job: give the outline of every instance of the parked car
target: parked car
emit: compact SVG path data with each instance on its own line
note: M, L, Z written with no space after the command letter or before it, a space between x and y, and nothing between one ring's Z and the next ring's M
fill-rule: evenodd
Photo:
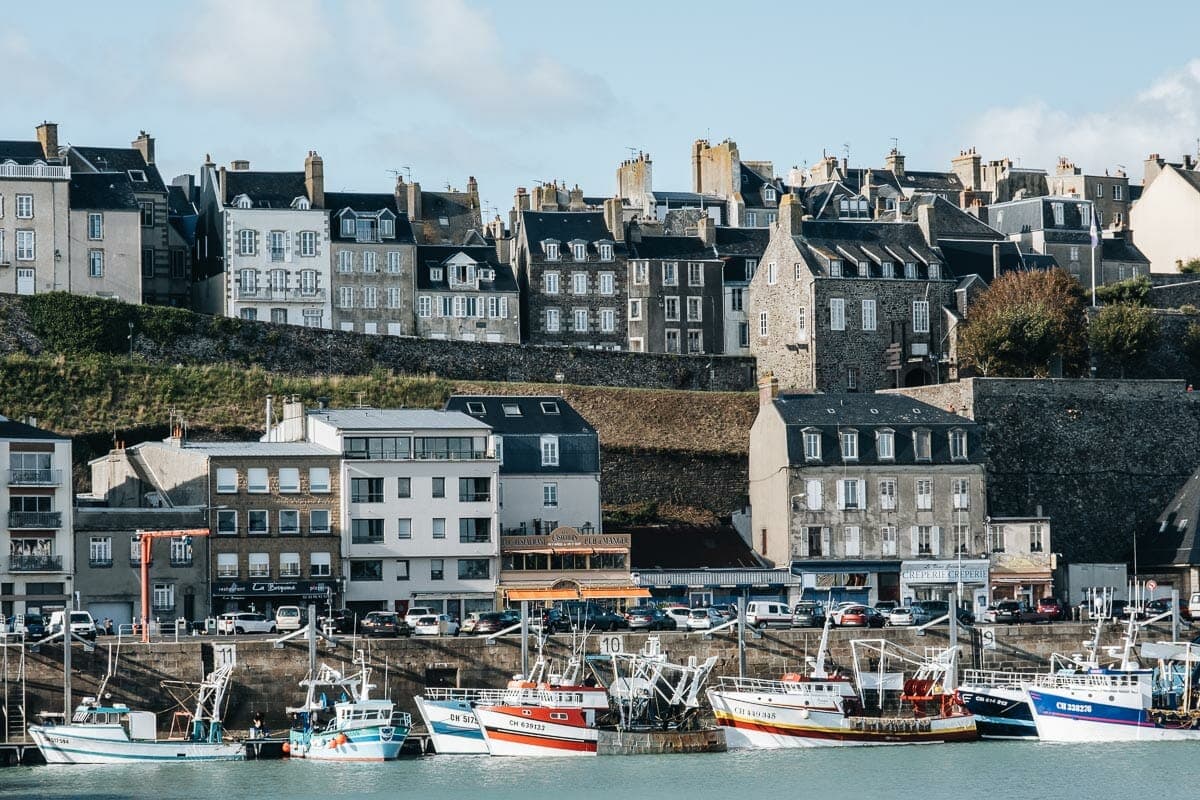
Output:
M460 633L467 634L475 633L475 628L483 612L469 612L463 620L460 626Z
M1187 606L1190 618L1195 619L1200 619L1200 592L1193 592L1190 597Z
M756 628L777 627L792 627L792 610L784 603L773 601L750 601L746 607L746 624Z
M652 606L637 606L626 610L625 616L626 622L631 630L648 630L652 631L669 630L675 630L677 625L673 617Z
M415 635L440 635L457 636L460 628L459 622L449 615L442 614L440 615L428 615L417 618L412 628Z
M383 637L412 636L412 627L404 619L394 612L382 611L371 611L360 620L360 630L363 635L369 637Z
M1067 615L1066 608L1062 601L1055 597L1048 596L1039 599L1036 610L1039 614L1043 615L1046 621L1057 621L1066 619Z
M403 618L404 622L411 627L415 627L416 620L422 617L431 616L437 616L439 612L433 608L421 606L410 606L407 610Z
M664 614L672 619L676 626L676 629L686 629L687 622L690 616L690 608L680 605L670 605L660 609Z
M1171 609L1171 598L1161 598L1150 601L1145 608L1145 616L1155 616L1169 612ZM1181 602L1179 605L1179 611L1181 619L1188 620L1192 618L1188 605Z
M690 611L687 627L688 631L699 630L707 630L718 626L726 621L723 616L712 607L704 607L702 608L695 608Z
M1025 601L1006 600L997 603L995 618L997 623L1011 624L1049 622L1048 618Z
M980 614L979 617L980 622L987 624L994 624L996 621L996 612L997 608L996 603L991 603L986 606Z
M299 606L281 606L276 610L275 617L275 624L278 631L295 631L300 629L304 623L302 616L301 610Z
M875 607L886 619L892 610L900 606L900 603L896 601L886 600L876 602Z
M890 611L886 617L886 621L889 626L912 626L915 622L915 617L911 607L903 606L897 606Z
M832 621L834 625L841 627L883 627L885 621L883 615L875 608L863 605L851 605L839 609L834 612Z
M801 601L794 606L792 616L792 627L822 627L825 623L825 614L824 609L820 603L809 601Z
M950 608L948 601L923 600L925 601L914 601L911 606L913 611L915 624L923 625L935 619L948 616ZM955 610L959 624L974 624L975 620L974 616L967 608L959 607Z
M480 613L473 629L473 633L477 635L491 635L508 628L520 622L520 613L510 610ZM531 614L530 619L531 627L538 620L537 616Z
M326 623L332 628L334 632L343 634L352 633L356 631L359 619L356 613L347 609L341 609L333 612L331 616L321 618L322 628Z
M725 621L727 621L735 618L737 614L737 606L733 604L717 604L717 605L710 606L719 613Z
M531 627L539 631L543 631L550 634L570 632L573 628L572 622L559 608L551 608L542 610L540 617L536 617L531 620Z
M263 614L254 612L229 612L220 615L217 619L217 633L226 635L256 633L274 633L277 629L274 620L266 618Z
M604 631L609 631L630 627L624 616L591 602L583 601L567 601L560 604L557 608L567 618L574 629L594 629Z
M94 640L97 635L97 627L89 611L76 611L66 612L61 610L52 612L48 626L48 633L59 633L63 628L67 613L69 613L69 621L71 633L75 635Z
M45 637L47 632L44 619L39 613L26 613L22 623L18 625L16 615L8 617L5 627L7 632L25 640L37 640Z

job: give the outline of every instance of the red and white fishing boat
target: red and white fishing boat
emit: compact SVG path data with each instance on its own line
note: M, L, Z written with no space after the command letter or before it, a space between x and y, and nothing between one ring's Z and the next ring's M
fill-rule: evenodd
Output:
M596 755L598 738L597 714L609 711L608 691L603 687L579 685L559 685L543 683L531 686L509 687L524 689L527 698L524 702L475 706L475 713L489 753L494 756L579 756Z

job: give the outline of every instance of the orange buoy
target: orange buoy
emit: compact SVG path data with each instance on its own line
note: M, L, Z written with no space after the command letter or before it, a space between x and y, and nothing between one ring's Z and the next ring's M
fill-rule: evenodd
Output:
M283 754L290 754L290 743L284 742L281 747Z
M344 734L338 734L336 739L338 746L346 744L349 738Z

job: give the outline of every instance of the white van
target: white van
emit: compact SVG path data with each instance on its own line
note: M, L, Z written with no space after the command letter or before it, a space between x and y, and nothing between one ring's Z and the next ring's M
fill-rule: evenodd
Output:
M281 606L276 610L275 619L275 624L278 632L293 631L299 630L303 625L302 613L300 607L296 606Z
M1200 620L1200 592L1193 592L1190 596L1187 608L1188 614L1192 620Z
M404 621L408 624L410 628L415 628L419 618L427 616L438 616L438 612L429 607L410 606L404 616Z
M71 633L94 640L97 634L97 630L94 620L88 611L70 611L70 618ZM64 616L67 612L60 610L52 612L48 624L48 633L55 633L63 630Z
M746 604L746 624L756 628L775 627L792 627L792 610L784 603L773 601L752 601Z

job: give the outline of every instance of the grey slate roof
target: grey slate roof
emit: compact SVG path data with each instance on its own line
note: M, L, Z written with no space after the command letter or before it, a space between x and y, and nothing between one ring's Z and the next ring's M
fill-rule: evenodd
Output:
M539 243L546 240L556 240L563 243L578 239L587 241L588 254L598 255L595 242L604 241L613 242L614 256L623 256L627 250L624 242L616 241L606 225L603 212L563 212L521 211L521 224L533 257L539 259L544 258ZM563 252L568 252L564 245Z
M21 165L28 165L37 161L48 162L41 144L37 141L0 141L0 163L11 160Z
M67 440L70 438L20 422L14 421L0 414L0 439L29 439L52 440Z
M1081 211L1081 204L1091 208L1092 203L1081 198L1059 197L1038 197L987 205L987 224L1004 234L1012 234L1030 231L1043 231L1061 233L1089 230L1090 221ZM1051 203L1061 202L1064 206L1064 226L1055 226Z
M900 186L910 191L925 191L939 193L952 193L956 194L962 191L964 187L958 175L953 172L915 171L905 170L905 175L896 179Z
M770 228L738 228L722 226L717 226L715 230L715 249L720 256L733 255L743 255L755 257L761 256L765 251L770 239Z
M140 151L133 148L71 146L70 150L75 154L80 156L98 172L125 172L139 170L145 173L147 180L146 184L135 184L135 190L142 191L166 193L167 190L156 165L146 163Z
M194 204L181 186L173 185L168 187L168 214L173 217L188 216L197 214L198 212Z
M562 398L557 396L533 396L453 395L446 402L445 410L465 413L491 426L494 433L503 436L503 458L500 470L501 474L586 474L599 472L599 441L595 429ZM556 467L541 465L541 435L555 435L559 437L559 463ZM516 406L521 411L520 416L505 414L505 406ZM556 409L558 413L545 413L544 404Z
M672 259L715 260L717 257L712 248L705 246L701 238L690 236L643 236L640 242L631 240L628 244L630 259Z
M1134 244L1124 237L1101 239L1101 259L1106 260L1112 260L1144 263L1148 264L1149 260Z
M75 171L71 175L69 204L71 209L90 210L138 210L133 185L126 174L117 172L101 173L87 173Z
M354 241L355 237L342 237L338 214L347 209L358 213L373 214L386 209L395 216L395 238L382 240L381 244L396 243L414 243L414 237L411 224L406 213L398 210L395 194L390 193L354 193L325 192L325 206L330 212L330 236L332 241Z
M956 239L942 239L939 243L939 248L951 273L957 276L978 275L990 284L996 276L994 248L999 248L999 273L1023 269L1024 264L1021 253L1016 243L1008 240L988 241L973 239L960 240Z
M916 262L918 278L925 278L929 263L942 263L942 258L926 244L922 230L914 223L883 223L867 221L804 220L800 236L793 236L793 240L812 272L817 275L828 275L827 261L834 258L843 260L843 277L882 277L882 262L891 261L899 277L906 262ZM866 261L869 275L856 275L858 261ZM952 277L943 271L943 278Z
M135 446L138 448L147 447L168 449L182 454L203 457L286 457L323 456L336 456L340 454L316 443L304 442L219 441L215 442L201 442L189 441L181 448L162 442L146 442Z
M979 426L971 420L899 394L782 394L775 399L774 406L787 427L789 462L794 465L812 464L805 459L803 435L805 429L814 428L820 431L822 440L822 465L831 466L843 464L838 433L849 428L857 429L859 458L851 463L866 464L910 465L920 463L946 464L955 463L984 463ZM895 459L881 462L876 454L875 431L890 427L895 433ZM953 428L965 429L968 436L968 460L953 462L950 457L948 432ZM916 462L912 432L920 427L931 430L931 462Z
M307 197L304 172L273 172L242 170L226 170L227 202L231 205L239 195L249 196L253 208L289 209L297 197Z
M479 280L480 291L517 292L518 286L510 265L499 261L494 247L484 245L466 246L432 245L419 245L416 249L416 264L415 268L418 290L450 291L448 276L443 268L441 280L432 280L430 268L443 266L445 262L458 253L462 253L495 271L495 279L491 281Z
M1197 528L1200 524L1200 470L1191 476L1158 517L1158 529L1141 537L1145 564L1160 565L1200 565L1200 549L1197 545Z

